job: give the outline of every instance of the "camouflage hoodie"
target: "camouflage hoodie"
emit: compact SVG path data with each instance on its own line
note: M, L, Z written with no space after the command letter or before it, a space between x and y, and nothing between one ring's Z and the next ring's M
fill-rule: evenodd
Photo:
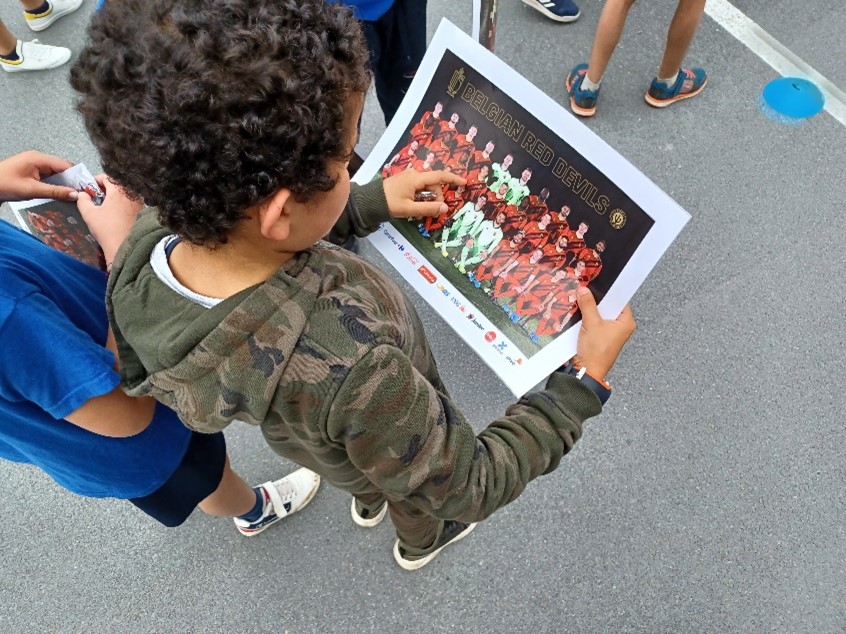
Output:
M138 221L114 264L108 286L108 309L120 351L124 384L132 395L150 394L177 411L186 425L199 432L215 432L238 420L260 427L269 446L279 454L317 472L337 486L352 493L382 492L388 500L406 500L438 518L478 521L517 497L531 479L554 470L582 433L582 421L602 410L598 398L574 378L557 371L550 377L545 390L525 396L478 434L452 401L440 379L421 324L410 302L385 274L352 253L323 242L297 255L265 282L245 290L209 310L172 292L154 275L149 262L152 249L168 233L148 211ZM370 185L370 198L361 190L354 191L348 214L338 226L340 234L365 233L387 217L383 191Z

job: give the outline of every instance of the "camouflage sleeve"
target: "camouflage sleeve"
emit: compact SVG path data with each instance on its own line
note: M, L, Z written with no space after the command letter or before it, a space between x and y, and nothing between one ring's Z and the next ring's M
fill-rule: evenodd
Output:
M343 246L354 236L363 237L375 231L381 223L391 219L381 177L361 186L351 183L351 192L344 212L340 217L329 234L325 239L331 243Z
M529 481L556 468L562 458L581 436L583 421L602 410L597 396L574 378L557 371L552 375L543 391L526 395L477 435L470 424L445 393L439 391L413 367L403 352L392 346L383 345L374 349L351 370L337 394L329 413L327 432L331 440L345 445L350 460L375 484L385 491L405 498L425 512L443 519L457 519L468 522L481 520L520 495Z

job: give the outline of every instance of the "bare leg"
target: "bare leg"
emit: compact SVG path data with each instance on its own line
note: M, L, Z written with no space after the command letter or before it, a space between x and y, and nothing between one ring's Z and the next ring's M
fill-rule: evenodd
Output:
M199 503L199 508L209 515L225 517L236 517L248 512L255 506L256 498L254 490L236 473L231 468L228 456L227 456L221 481L217 489L210 495Z
M662 61L658 71L658 78L664 78L673 77L677 74L697 29L703 14L706 0L680 0L669 28L666 47Z
M17 43L17 39L7 28L4 23L0 19L0 55L6 55L15 51Z
M589 67L586 75L589 80L595 83L601 79L614 50L617 45L623 30L628 13L635 0L607 0L600 16L589 62Z
M33 10L39 8L43 4L43 0L20 0L22 6L24 10Z

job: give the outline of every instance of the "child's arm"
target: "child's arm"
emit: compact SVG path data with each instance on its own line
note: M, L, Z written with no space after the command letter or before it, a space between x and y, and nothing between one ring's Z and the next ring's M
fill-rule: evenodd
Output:
M84 192L80 192L77 206L91 233L100 245L104 253L107 270L110 270L118 249L128 234L133 225L138 214L144 206L143 203L130 199L119 186L102 174L95 178L107 194L101 206L95 206L89 195Z
M436 376L426 377L416 370L402 351L387 345L376 348L348 376L333 404L327 429L330 439L344 444L353 463L375 484L387 491L404 497L423 510L439 518L479 521L519 496L530 480L552 471L580 437L584 420L601 412L600 398L579 380L560 371L553 373L543 391L526 395L478 435L442 389ZM635 327L630 310L626 308L617 320L602 320L591 297L579 296L584 322L579 338L579 360L594 373L604 376Z
M125 394L119 387L109 393L89 399L82 406L65 416L65 420L77 426L100 435L111 437L126 437L135 435L143 431L148 426L152 419L156 401L150 397L131 397Z

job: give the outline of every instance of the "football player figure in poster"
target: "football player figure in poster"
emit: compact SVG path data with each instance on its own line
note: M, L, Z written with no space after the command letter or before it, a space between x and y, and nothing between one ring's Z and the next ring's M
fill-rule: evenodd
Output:
M467 168L471 154L470 149L465 147L463 150L456 149L452 156L447 160L446 167L451 169L453 173L463 177L467 174Z
M549 210L546 203L550 193L549 188L545 187L540 191L539 195L530 194L527 198L527 213L533 217L540 217Z
M516 211L516 207L511 206L506 200L507 188L507 184L502 184L497 192L496 190L491 197L491 202L490 209L487 211L486 216L489 220L495 218L496 214L502 211L506 213L506 216L510 216Z
M548 242L542 247L544 251L543 261L551 270L556 269L565 269L572 258L567 235L565 234L557 234L557 238Z
M528 224L530 217L527 211L529 206L528 199L524 199L520 206L516 207L505 203L504 211L506 212L506 220L503 226L503 231L506 238L509 238L516 234L516 232L521 231Z
M509 261L505 268L495 272L496 278L493 289L493 295L495 300L510 313L508 306L514 296L518 293L517 289L526 286L528 282L533 281L542 265L541 260L543 253L542 249L538 248L527 254L518 254Z
M477 127L471 124L466 135L458 134L455 141L455 152L460 154L469 149L468 160L476 150L475 149L474 139L477 133Z
M475 202L467 202L452 218L449 227L445 226L441 241L433 243L435 247L440 247L443 256L448 257L447 249L463 245L466 237L475 235L479 226L485 220L483 209L487 201L486 196L482 193Z
M488 283L483 290L488 294L493 293L490 284L495 277L494 272L504 269L518 251L521 244L525 238L523 232L518 230L512 237L504 237L491 251L486 260L477 266L470 276L470 279L478 289L484 283Z
M468 237L457 261L456 266L461 274L466 274L487 258L503 237L501 226L505 219L505 213L499 212L493 221L485 219L480 225L475 234Z
M513 156L509 152L503 159L501 163L493 163L491 168L493 177L493 181L489 184L492 191L498 191L500 187L503 183L508 183L511 179L511 175L509 171L511 165L513 161Z
M593 281L599 274L602 268L601 254L605 251L606 245L604 240L600 240L592 250L589 246L582 250L577 256L584 264L584 274L587 278L589 282Z
M442 120L440 116L442 111L443 106L441 102L437 102L434 107L433 111L425 112L419 123L412 127L410 131L411 138L418 141L419 145L428 145L440 131L440 124Z
M557 293L550 296L549 302L541 313L534 331L534 340L543 337L554 337L561 333L572 318L578 308L576 297L576 290L565 293Z
M564 268L553 270L544 270L525 292L521 294L517 300L514 312L521 317L521 324L525 324L533 318L542 314L550 304L554 301L555 297L568 295L575 292L579 284L576 280L571 277L569 269Z
M433 170L436 163L437 162L435 153L430 150L427 152L424 160L417 159L412 161L410 164L410 168L420 172Z
M556 237L556 241L558 236L565 235L569 241L570 239L575 237L575 231L570 227L568 219L571 212L571 208L568 205L564 204L557 213L556 213L550 226L550 230Z
M456 132L451 130L447 130L437 139L432 142L429 146L429 150L435 154L437 160L446 165L453 153L455 148L455 140Z
M492 141L488 141L483 150L476 150L474 151L470 161L469 167L470 171L479 169L483 165L491 166L492 159L491 155L495 147L495 143Z
M486 182L489 175L489 165L483 164L476 170L471 171L465 176L467 183L466 187L467 195L467 199L472 200L476 198L482 193L487 193L488 188Z
M526 240L524 246L524 251L529 251L542 248L552 237L551 231L552 215L548 212L541 216L538 220L530 220L524 227L524 231L526 235Z
M450 117L449 121L444 121L442 120L438 123L437 128L432 137L433 143L447 132L451 132L455 138L459 133L457 126L461 116L456 112L453 112Z
M413 161L418 160L417 155L417 151L419 147L419 142L413 139L410 143L392 158L389 162L385 164L382 173L382 177L385 178L405 170L407 165Z
M574 266L579 257L579 255L587 246L585 242L584 237L589 228L589 224L583 221L579 224L575 233L568 241L568 252L569 250L571 261L567 264L570 266Z
M510 179L508 186L508 191L506 195L506 200L511 204L517 206L521 203L523 199L529 195L530 191L527 184L532 175L532 169L528 167L523 170L520 179L514 178Z
M465 186L461 185L454 188L448 187L444 193L444 202L447 206L448 212L434 216L427 216L418 226L421 234L427 238L432 237L434 241L438 239L437 233L440 232L446 222L466 201Z

